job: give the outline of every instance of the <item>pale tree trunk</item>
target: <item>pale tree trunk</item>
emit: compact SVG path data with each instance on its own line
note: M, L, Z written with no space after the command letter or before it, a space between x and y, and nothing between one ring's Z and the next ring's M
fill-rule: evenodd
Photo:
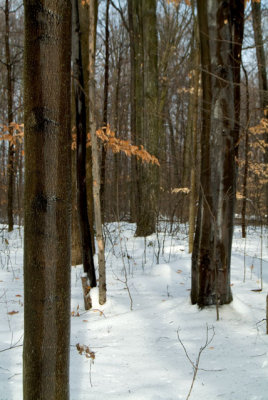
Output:
M242 66L245 77L246 85L246 117L245 138L244 159L245 163L244 167L243 184L242 202L241 219L242 234L242 238L246 238L246 219L247 197L247 192L248 192L247 188L248 176L249 162L248 158L249 146L249 130L248 132L250 119L249 106L250 108L249 99L249 92L248 75L246 70L242 62Z
M24 245L24 336L23 363L23 395L25 400L34 399L69 399L69 359L70 337L70 260L71 202L71 149L70 104L71 24L71 2L61 0L36 2L24 0L25 14L24 79L25 163L25 222Z
M197 0L201 56L203 97L202 110L201 165L201 177L199 198L198 215L192 260L192 284L191 297L192 303L196 303L201 307L214 304L223 304L231 302L232 298L230 286L230 267L233 226L233 220L236 192L236 184L237 172L236 159L238 150L240 103L240 73L241 49L243 34L244 0L229 0L225 2L214 2Z
M98 249L99 280L99 303L103 305L106 301L106 281L105 258L105 248L102 227L101 211L100 192L100 176L99 153L96 131L95 108L95 53L96 31L96 19L97 1L93 0L89 4L89 124L91 139L93 170L93 188L94 210L96 234Z
M9 134L13 137L13 129L10 125L13 120L13 101L12 78L12 70L10 50L10 28L9 11L10 4L9 0L5 0L5 52L7 75L7 87L8 109L8 116ZM14 144L9 140L8 155L8 163L7 167L8 181L8 202L7 206L8 224L8 231L12 231L14 223L13 214L14 192Z

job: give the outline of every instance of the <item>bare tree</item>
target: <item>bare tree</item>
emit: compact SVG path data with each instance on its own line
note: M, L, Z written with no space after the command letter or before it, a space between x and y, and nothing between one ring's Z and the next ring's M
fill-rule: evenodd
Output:
M214 2L197 0L200 41L203 97L202 106L201 166L201 175L198 214L192 260L192 280L191 299L193 304L197 303L200 307L208 305L229 303L232 299L230 284L230 264L233 229L233 220L236 192L237 167L236 160L238 148L240 105L240 74L241 48L243 36L244 14L244 0L230 0L223 2Z
M96 42L96 32L97 10L97 0L92 0L89 4L89 59L89 124L91 139L93 170L93 188L94 210L96 232L96 236L98 245L99 275L99 300L100 304L104 304L106 301L106 281L105 258L105 247L102 228L101 203L100 200L100 175L99 152L96 131L95 104L95 96L96 92L95 87L95 64Z
M23 369L24 399L69 399L69 356L70 334L70 242L71 210L71 149L70 104L71 18L71 3L65 0L36 2L25 0L25 59L24 82L25 138L25 219L24 254L24 290L25 296Z

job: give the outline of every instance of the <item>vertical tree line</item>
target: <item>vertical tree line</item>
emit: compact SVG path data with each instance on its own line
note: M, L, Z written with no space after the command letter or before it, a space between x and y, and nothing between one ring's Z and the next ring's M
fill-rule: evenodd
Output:
M71 210L71 150L70 105L71 29L71 3L65 0L36 2L29 0L24 0L25 20L24 75L25 166L24 268L24 334L23 367L24 399L69 399L69 357L70 335L70 242Z

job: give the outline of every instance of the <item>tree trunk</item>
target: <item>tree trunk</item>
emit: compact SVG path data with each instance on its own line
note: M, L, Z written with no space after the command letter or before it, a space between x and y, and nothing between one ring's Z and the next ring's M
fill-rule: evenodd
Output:
M71 149L70 102L71 20L71 3L63 0L35 2L31 0L25 0L24 94L25 128L25 222L24 245L24 331L23 368L24 399L69 399L69 357L70 335L70 238L71 216Z
M243 30L244 0L230 0L223 2L214 2L197 0L201 56L203 99L202 110L201 163L201 177L198 214L192 261L192 282L191 299L193 304L197 303L201 307L214 304L223 304L231 302L232 298L230 286L230 264L233 229L233 220L236 192L237 167L235 159L237 155L238 149L240 102L240 67Z
M136 29L136 23L134 26L134 18L133 20L135 14L134 5L135 0L128 0L128 15L129 29L130 51L130 97L131 115L130 119L131 133L131 140L134 145L137 141L136 138L136 56L135 35L137 34ZM136 222L137 220L138 209L137 202L137 192L138 188L137 177L137 161L136 157L131 157L131 182L130 215L130 222Z
M72 149L72 156L71 154L72 162L72 218L71 241L71 265L74 266L79 265L83 263L82 254L81 235L80 235L78 218L77 201L77 177L76 179L77 171L76 151Z
M261 1L257 2L253 0L251 0L252 13L252 17L255 43L258 68L258 82L259 86L260 108L260 115L261 117L265 116L268 117L268 89L266 69L266 62L264 49L262 28L261 21ZM268 215L268 182L265 185L265 197L266 211L266 215ZM268 148L266 146L264 157L265 163L268 164ZM267 146L268 146L268 132L267 131L264 137Z
M268 106L268 90L266 68L266 62L264 49L262 28L261 21L261 1L257 2L257 1L251 0L253 23L254 36L256 49L256 53L258 66L258 78L260 97L260 106L262 113Z
M248 158L249 146L249 130L248 132L249 127L250 117L249 106L250 108L249 99L249 94L248 75L246 70L242 62L242 66L245 77L246 85L246 118L245 139L245 148L244 152L245 162L244 168L243 183L242 206L241 215L242 237L242 238L246 238L246 218L247 198L247 188L248 174L249 162Z
M110 0L106 0L106 8L105 31L105 66L104 71L105 69L104 80L104 88L103 109L103 127L107 127L108 117L108 103L109 81L109 10ZM103 143L102 148L102 152L100 172L101 173L100 182L100 193L101 203L102 219L104 222L105 202L105 187L106 165L106 155L107 151L105 146Z
M158 44L156 24L156 0L134 0L134 10L135 12L133 20L135 43L135 72L136 130L136 136L137 144L145 146L148 152L157 157L159 149L158 84ZM139 202L139 207L137 215L137 223L136 236L148 236L155 232L156 228L156 218L158 210L159 172L157 166L138 162L137 191Z
M13 136L13 129L10 125L13 120L13 101L12 78L12 69L10 51L10 32L9 9L9 0L5 0L5 53L7 73L7 86L8 108L8 115L9 135ZM8 201L7 205L8 225L8 230L9 232L13 230L14 221L13 218L14 189L14 144L9 140L8 155L8 164L7 168L8 176Z
M199 64L200 60L199 53L199 43L197 29L197 21L195 21L195 28L194 26L195 33L194 56L193 85L194 91L192 95L193 97L192 131L191 133L192 139L191 137L192 147L191 158L190 181L190 193L189 216L189 253L192 253L193 249L194 235L196 215L196 205L197 195L196 190L197 172L198 168L197 163L197 133L198 115L199 93L199 79L200 75L199 70Z
M102 229L100 193L100 175L99 156L99 152L96 131L95 108L95 54L96 32L96 19L97 1L95 0L91 0L89 6L89 83L89 124L91 139L92 156L93 166L93 188L94 210L96 233L96 235L98 246L99 282L99 303L103 305L106 301L106 282L105 259L105 248Z
M83 70L80 36L80 26L79 17L78 0L73 0L73 21L74 27L73 50L73 69L74 81L76 120L76 133L77 141L76 145L77 155L77 203L79 223L81 237L82 249L83 265L84 271L87 275L90 287L96 287L96 277L93 256L91 234L88 216L87 207L86 169L86 142L87 138L86 125L86 109ZM86 301L85 302L86 309L88 309L88 305ZM89 299L88 292L85 299Z
M89 49L89 5L86 3L82 4L79 0L79 7L80 29L80 37L82 57L84 84L85 93L87 98L88 93L89 77L88 65ZM86 155L86 172L87 194L87 204L89 221L91 232L92 246L93 254L95 254L94 226L94 208L93 204L92 165L92 158L91 149L88 145ZM89 105L87 100L86 105L86 115L87 127L86 131L89 132Z

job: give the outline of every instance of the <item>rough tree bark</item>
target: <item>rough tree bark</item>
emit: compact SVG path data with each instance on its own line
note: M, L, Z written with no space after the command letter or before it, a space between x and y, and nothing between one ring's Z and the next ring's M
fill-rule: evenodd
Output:
M70 115L71 13L71 2L64 0L46 0L40 1L24 0L25 17L24 78L25 164L25 222L24 245L24 309L23 390L24 399L50 399L65 400L69 399L69 357L70 335L70 238L71 216L71 140Z
M133 0L131 9L132 15L132 20L130 26L130 33L133 27L134 41L132 45L134 46L134 60L131 56L131 60L134 64L132 67L134 70L132 79L135 79L134 99L135 103L135 127L136 143L140 145L144 145L149 152L157 157L159 149L159 127L158 104L159 99L158 92L158 44L156 22L156 0ZM157 165L148 165L138 162L137 171L137 188L138 206L136 218L137 222L136 236L147 236L155 232L158 203L159 173Z
M237 164L235 160L238 150L240 103L240 75L241 47L243 35L244 0L212 1L197 0L200 41L200 50L202 73L203 100L202 106L201 163L201 177L197 223L192 260L192 282L191 299L193 304L197 303L201 307L214 304L223 304L231 302L232 298L230 286L230 266L233 225L233 219L236 191Z

